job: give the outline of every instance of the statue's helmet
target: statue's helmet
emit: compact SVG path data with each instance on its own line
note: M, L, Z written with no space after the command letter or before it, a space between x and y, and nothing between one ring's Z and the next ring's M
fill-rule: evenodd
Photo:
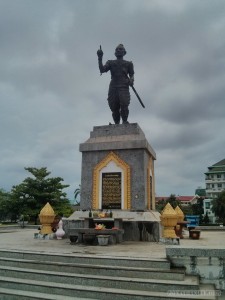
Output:
M124 55L127 53L123 44L119 44L116 48L115 50L115 54L117 57L117 53L122 52L123 52L123 56Z

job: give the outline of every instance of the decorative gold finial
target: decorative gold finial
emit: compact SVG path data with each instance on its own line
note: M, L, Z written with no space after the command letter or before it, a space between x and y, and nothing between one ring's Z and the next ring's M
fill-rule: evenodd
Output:
M160 217L162 225L164 226L163 235L163 237L168 238L177 238L174 228L176 226L178 218L178 216L174 209L173 208L170 203L167 203L162 212Z
M175 209L176 214L177 212L178 218L178 222L183 222L184 220L184 214L180 207L178 205Z
M55 217L55 213L53 209L49 203L47 203L42 209L40 212L39 216L40 222L42 225L40 233L43 234L49 234L53 233L52 230L51 225L53 222Z

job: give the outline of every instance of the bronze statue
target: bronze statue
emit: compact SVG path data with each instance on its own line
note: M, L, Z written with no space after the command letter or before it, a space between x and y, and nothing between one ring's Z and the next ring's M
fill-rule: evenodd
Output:
M99 67L101 74L110 70L111 74L111 81L109 86L108 97L108 103L110 108L112 112L113 119L116 125L120 123L120 118L122 118L122 122L126 124L128 121L129 110L128 107L130 103L130 97L129 86L133 88L134 78L134 73L133 62L124 60L123 58L126 53L126 51L123 45L120 44L116 47L115 52L116 60L108 60L104 66L102 62L103 52L100 45L100 49L97 52Z

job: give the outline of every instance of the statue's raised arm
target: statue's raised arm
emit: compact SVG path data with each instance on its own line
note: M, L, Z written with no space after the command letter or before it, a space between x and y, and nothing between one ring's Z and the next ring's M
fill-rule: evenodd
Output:
M103 56L103 52L101 48L101 44L100 46L100 49L98 49L97 54L98 58L100 59L101 57L101 60Z

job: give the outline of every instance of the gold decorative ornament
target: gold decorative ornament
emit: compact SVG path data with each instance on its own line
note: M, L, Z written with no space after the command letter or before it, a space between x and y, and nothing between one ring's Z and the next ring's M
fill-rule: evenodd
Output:
M155 207L155 190L154 173L154 162L152 157L150 157L149 160L147 170L147 207L149 210L153 209L154 211Z
M175 209L175 213L176 212L178 217L178 221L176 222L183 222L184 220L184 214L180 207L178 205Z
M52 230L51 224L53 223L55 217L55 213L52 207L48 202L42 209L40 212L39 216L40 222L42 226L40 232L42 234L49 234L53 233Z
M170 204L171 203L167 203L162 212L160 218L161 219L161 223L164 227L163 232L163 237L166 238L177 238L174 228L176 226L178 218L178 215Z

